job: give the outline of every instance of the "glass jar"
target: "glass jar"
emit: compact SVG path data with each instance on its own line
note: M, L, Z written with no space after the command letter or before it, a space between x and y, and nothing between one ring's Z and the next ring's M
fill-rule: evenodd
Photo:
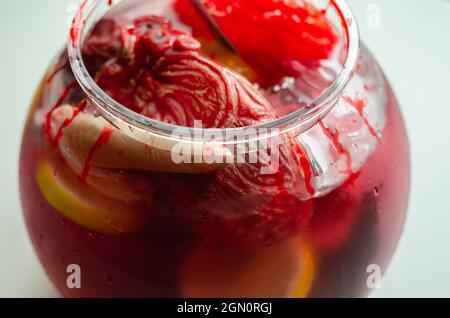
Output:
M384 272L402 231L408 201L410 170L408 142L398 104L382 71L365 46L360 46L357 25L345 1L312 1L335 28L337 41L332 55L313 66L303 63L296 63L297 73L268 88L249 84L238 75L229 75L241 85L235 90L251 91L245 103L272 106L276 115L260 122L234 127L216 124L221 112L213 115L214 123L206 127L190 123L176 112L172 114L175 122L150 116L122 104L101 83L101 76L92 72L85 55L94 52L93 64L102 55L92 47L84 50L90 38L109 48L126 47L123 41L115 42L125 29L128 33L136 31L110 22L127 23L146 12L171 18L174 27L186 28L186 24L173 7L174 3L185 6L188 1L123 1L85 0L74 19L67 48L53 61L34 98L23 136L20 161L20 193L27 227L40 260L50 278L62 295L70 297L347 297L364 296L379 283L378 278ZM251 70L246 63L215 47L231 45L216 35L216 42L208 44L201 41L204 54L252 80ZM68 277L74 265L80 270L81 287L68 284ZM183 84L198 90L194 79ZM217 23L209 21L206 25L218 32ZM194 42L190 41L179 44L185 49ZM204 88L221 90L208 82ZM208 108L199 112L209 118ZM145 32L156 26L145 24ZM229 72L212 63L220 72Z

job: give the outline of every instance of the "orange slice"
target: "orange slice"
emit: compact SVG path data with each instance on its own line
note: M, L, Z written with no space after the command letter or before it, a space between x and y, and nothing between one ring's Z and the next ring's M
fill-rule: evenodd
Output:
M315 272L315 261L313 252L307 243L296 237L273 246L250 251L200 251L188 256L181 269L180 280L180 288L182 297L210 297L229 298L242 297L246 298L289 297L306 297L313 283Z

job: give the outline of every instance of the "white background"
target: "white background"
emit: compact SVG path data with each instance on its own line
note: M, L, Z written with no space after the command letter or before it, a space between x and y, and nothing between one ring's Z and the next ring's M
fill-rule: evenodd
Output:
M385 297L450 297L450 140L450 0L350 0L360 26L362 37L386 71L398 96L409 131L413 164L413 182L408 219L400 245L379 290L375 291L372 296ZM18 192L18 154L21 131L32 95L50 60L61 47L67 36L67 6L77 0L0 0L0 155L0 297L53 297L57 296L36 258L29 242L22 218ZM381 28L370 28L368 22L371 4L377 4L381 10Z

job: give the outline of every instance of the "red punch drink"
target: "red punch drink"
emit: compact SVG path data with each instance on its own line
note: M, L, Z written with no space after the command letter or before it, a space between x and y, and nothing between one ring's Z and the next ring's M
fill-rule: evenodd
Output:
M76 297L365 297L378 283L394 251L403 227L408 198L410 169L408 142L400 111L390 85L368 50L360 44L356 23L344 1L205 0L125 1L85 0L74 19L67 47L52 63L35 96L25 129L20 160L20 191L26 223L35 248L47 274L63 296ZM68 267L75 265L79 272L80 285L68 284Z

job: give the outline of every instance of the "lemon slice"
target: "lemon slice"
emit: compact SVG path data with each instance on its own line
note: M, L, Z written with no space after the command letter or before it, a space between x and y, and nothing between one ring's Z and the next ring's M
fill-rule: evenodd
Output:
M182 297L188 297L201 298L205 297L230 298L240 297L247 298L288 297L306 297L314 281L315 269L315 261L313 252L307 243L297 237L273 246L250 251L207 251L195 252L186 256L186 262L182 265L179 284Z
M43 159L37 164L36 177L36 182L42 193L50 205L59 211L66 217L72 221L90 230L105 234L122 234L137 230L145 224L145 219L144 215L132 210L121 202L113 199L104 197L97 193L87 185L79 182L76 175L67 168L63 169L55 169L47 159Z

